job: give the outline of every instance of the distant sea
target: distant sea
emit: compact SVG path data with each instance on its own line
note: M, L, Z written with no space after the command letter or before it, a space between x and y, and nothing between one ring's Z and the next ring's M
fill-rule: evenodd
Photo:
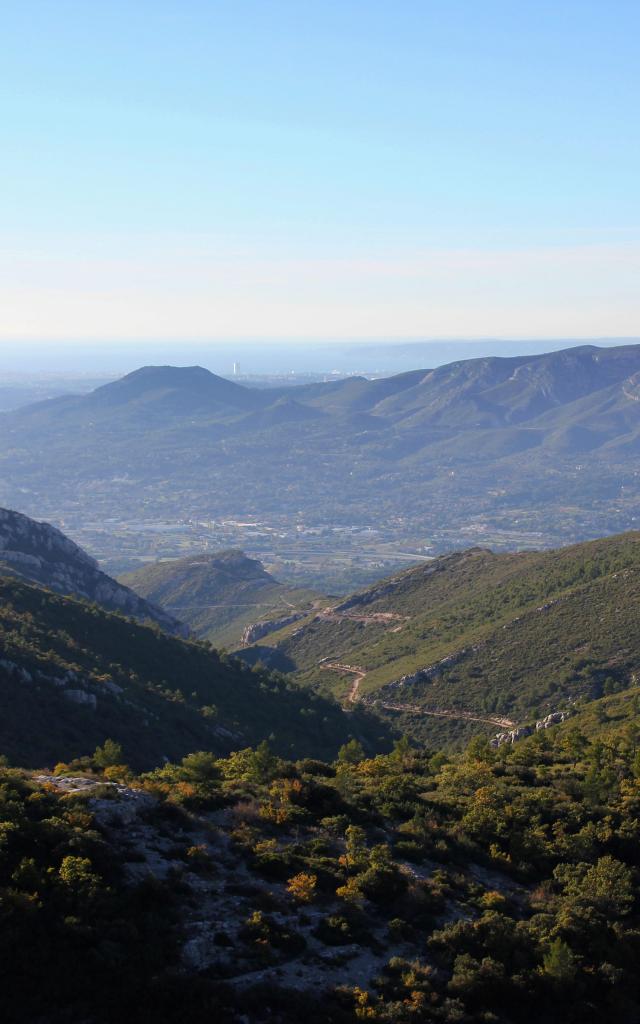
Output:
M233 376L235 363L238 375L278 375L286 373L339 373L390 374L412 369L431 368L453 361L488 356L509 356L535 354L588 344L604 346L640 343L640 338L559 339L494 339L368 340L287 341L268 339L229 341L128 341L100 342L64 341L20 342L0 341L0 374L82 374L119 376L144 365L201 365L220 375Z

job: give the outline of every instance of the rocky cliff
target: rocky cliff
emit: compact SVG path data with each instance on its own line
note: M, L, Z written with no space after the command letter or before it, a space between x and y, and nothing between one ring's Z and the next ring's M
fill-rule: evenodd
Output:
M175 618L102 572L93 558L57 529L46 523L37 522L15 511L0 508L0 574L14 576L46 587L61 594L78 597L95 602L107 610L119 612L143 622L151 620L167 632L184 635L189 631Z

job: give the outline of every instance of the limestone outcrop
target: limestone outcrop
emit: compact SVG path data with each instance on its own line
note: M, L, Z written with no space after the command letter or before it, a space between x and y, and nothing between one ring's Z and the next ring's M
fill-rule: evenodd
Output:
M46 523L39 522L14 511L0 508L0 574L11 575L48 588L63 595L77 597L94 602L107 610L130 616L142 622L153 622L168 633L187 635L188 629L171 615L116 581L100 570L96 561L58 529Z

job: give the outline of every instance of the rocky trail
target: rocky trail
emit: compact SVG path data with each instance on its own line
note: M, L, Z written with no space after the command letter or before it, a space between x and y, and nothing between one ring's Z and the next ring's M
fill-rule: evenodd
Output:
M403 625L411 617L389 612L360 613L349 611L341 611L331 607L325 609L318 614L318 618L327 621L339 621L348 620L365 624L381 624L400 623L395 627L394 631L401 629Z
M353 674L355 677L347 696L347 702L354 704L359 700L359 689L361 681L366 675L366 670L359 666L355 666L331 660L324 660L321 664L322 669L338 672L342 674Z

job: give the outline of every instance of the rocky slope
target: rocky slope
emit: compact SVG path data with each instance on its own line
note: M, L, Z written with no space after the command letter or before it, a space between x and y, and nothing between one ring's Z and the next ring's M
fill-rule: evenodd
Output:
M640 922L638 741L640 694L636 687L587 705L569 720L494 750L477 740L461 755L448 755L400 741L392 753L369 760L352 744L332 764L306 759L294 762L277 759L267 746L218 758L200 752L141 776L113 760L123 752L111 749L43 774L0 767L0 816L3 840L0 873L0 949L4 971L3 1018L8 1024L51 1020L80 1024L133 1020L163 1024L300 1024L426 1024L603 1024L610 1021L632 1024L640 1019L640 987L636 965Z
M14 576L44 586L61 594L70 595L94 602L106 609L143 621L152 621L168 632L186 635L189 630L174 617L102 572L94 559L56 528L46 523L39 522L14 511L0 508L0 574Z

